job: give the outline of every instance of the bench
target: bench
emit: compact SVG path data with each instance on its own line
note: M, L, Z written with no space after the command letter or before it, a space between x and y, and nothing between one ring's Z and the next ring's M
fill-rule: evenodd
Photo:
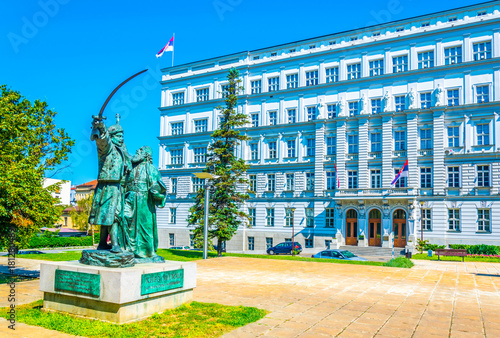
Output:
M464 257L468 256L467 255L467 250L465 249L438 249L434 251L436 252L434 253L438 256L438 260L440 260L440 256L453 256L462 257L462 261L464 262Z

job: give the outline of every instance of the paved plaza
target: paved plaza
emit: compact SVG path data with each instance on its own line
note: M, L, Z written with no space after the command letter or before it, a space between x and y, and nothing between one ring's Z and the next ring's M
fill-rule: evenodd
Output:
M215 302L223 304L253 306L268 310L269 314L265 318L229 333L225 337L329 337L333 336L348 337L500 337L500 263L478 263L415 261L416 266L411 269L402 269L381 267L229 257L198 261L198 285L194 294L195 300L203 302ZM0 337L6 332L13 337L70 337L67 335L19 324L14 335L6 330L7 322L1 321ZM19 284L17 290L20 303L30 302L43 297L38 290L38 280ZM29 269L36 269L40 262L18 259L18 265L24 265ZM0 301L0 306L7 306L7 301L4 296ZM6 285L1 285L0 292L6 295ZM1 257L0 264L6 264Z

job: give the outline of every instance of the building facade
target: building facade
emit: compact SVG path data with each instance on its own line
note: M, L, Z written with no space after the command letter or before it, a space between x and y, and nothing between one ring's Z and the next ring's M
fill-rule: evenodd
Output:
M228 70L233 67L239 70L244 89L239 96L238 110L248 115L250 123L240 131L251 138L239 146L237 153L251 165L247 175L251 197L243 208L250 214L250 226L241 226L236 236L226 245L229 251L258 251L294 237L308 252L341 245L380 246L412 247L420 236L437 244L466 243L499 244L500 235L500 5L496 1L390 23L182 65L164 69L162 79L160 150L159 167L169 191L167 206L157 211L161 247L191 244L186 219L196 191L204 184L193 175L203 169L211 132L217 128L219 110L215 107L222 105ZM406 162L409 174L393 181Z

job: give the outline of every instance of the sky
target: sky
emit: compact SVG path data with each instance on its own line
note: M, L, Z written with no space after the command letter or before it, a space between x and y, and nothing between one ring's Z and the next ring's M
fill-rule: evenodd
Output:
M115 123L115 114L121 114L120 123L123 127L125 143L131 154L144 145L152 146L154 153L154 163L158 164L158 152L160 121L161 69L172 66L172 53L168 52L158 59L154 56L175 33L174 65L310 38L484 2L469 0L374 0L342 1L310 0L306 1L284 0L198 0L181 1L161 0L26 0L18 1L0 0L0 82L17 91L31 101L38 99L46 101L50 109L57 111L56 126L66 130L75 141L67 166L51 177L68 180L77 185L96 179L98 169L95 143L90 141L92 115L97 115L105 100L115 87L130 76L144 69L149 70L123 86L113 97L104 112L107 126Z

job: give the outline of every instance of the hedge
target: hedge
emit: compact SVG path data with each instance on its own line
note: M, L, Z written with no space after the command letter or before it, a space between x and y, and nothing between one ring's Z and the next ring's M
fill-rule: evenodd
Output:
M33 236L28 244L28 248L32 249L37 248L49 248L64 247L87 246L92 246L93 244L91 236L79 237L55 237ZM99 239L99 234L97 233L93 236L95 236L95 242L98 243Z
M455 244L451 244L448 246L452 249L466 249L468 253L468 254L481 255L499 255L500 253L500 247L498 246L481 244L477 245Z

